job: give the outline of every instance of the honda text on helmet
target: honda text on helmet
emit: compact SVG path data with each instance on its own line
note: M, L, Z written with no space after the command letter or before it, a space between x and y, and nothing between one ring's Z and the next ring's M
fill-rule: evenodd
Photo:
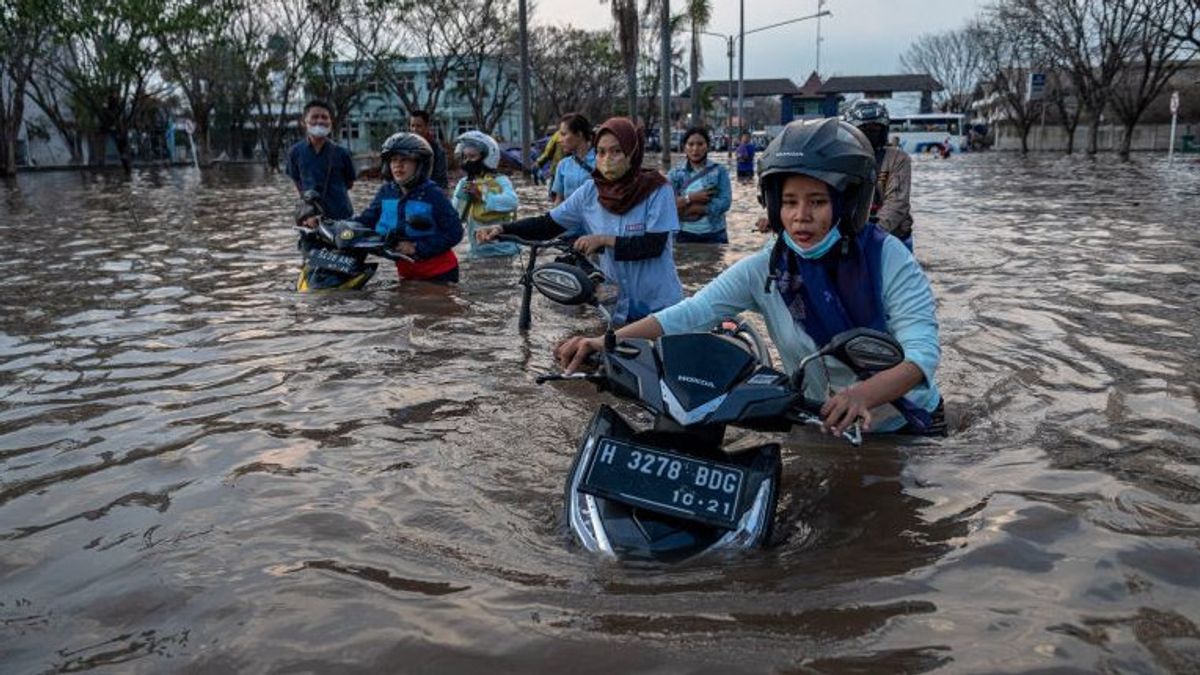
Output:
M401 185L406 189L410 189L425 182L430 177L432 166L433 150L427 141L417 134L408 132L398 132L389 137L382 145L381 149L382 173L387 178L391 178L390 162L393 157L416 160L417 170Z
M875 157L869 142L860 131L850 124L835 118L795 121L785 126L780 135L773 139L760 156L758 165L759 181L759 201L766 207L771 228L777 233L783 230L781 211L783 180L789 175L804 175L822 181L834 191L841 206L839 220L834 225L839 228L844 236L853 237L862 229L868 218L877 173Z

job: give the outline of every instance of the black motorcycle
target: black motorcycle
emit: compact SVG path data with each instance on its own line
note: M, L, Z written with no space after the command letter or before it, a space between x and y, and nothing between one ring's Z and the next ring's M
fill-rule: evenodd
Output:
M868 329L855 329L838 335L816 353L805 359L792 377L770 367L758 336L726 325L711 333L671 335L652 340L616 338L610 322L595 373L542 375L537 382L582 379L642 407L654 417L650 429L637 429L610 406L601 405L581 440L565 487L566 517L574 536L585 549L621 560L676 562L724 552L759 548L769 540L777 501L781 466L778 442L734 450L724 447L725 429L731 425L767 432L787 432L796 424L820 425L818 402L806 400L802 393L807 366L825 356L835 357L859 371L881 371L903 361L903 348L889 335ZM552 263L530 270L530 282L552 300L566 305L593 304L610 316L595 296L593 280L584 272L569 265ZM862 442L857 424L842 435L855 446Z
M300 292L324 290L354 290L363 288L377 270L379 264L366 260L372 255L391 260L412 260L408 257L391 250L393 244L370 228L354 221L339 221L327 219L318 194L311 190L304 193L297 211L295 231L299 234L298 248L302 253L303 261L295 289ZM311 228L298 225L316 216L319 224Z
M497 238L502 241L513 242L530 249L521 279L522 293L518 317L518 330L523 333L530 329L532 292L535 285L545 294L558 287L560 283L566 284L564 291L569 294L573 288L576 272L587 278L593 296L611 293L615 298L616 286L610 283L596 265L584 255L573 248L574 239L563 237L543 241L529 240L510 234L501 234ZM558 252L553 262L538 265L538 255L546 250ZM540 281L535 284L535 274Z

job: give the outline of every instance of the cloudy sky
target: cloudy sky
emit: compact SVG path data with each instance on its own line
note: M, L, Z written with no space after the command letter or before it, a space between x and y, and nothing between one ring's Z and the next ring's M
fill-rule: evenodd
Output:
M822 76L888 74L899 73L898 57L919 34L961 27L986 4L985 0L826 0L825 8L833 14L820 20L822 36L820 72ZM801 85L816 64L816 20L809 20L749 35L746 39L745 74L747 78L789 77ZM532 18L534 23L561 25L569 24L594 29L612 27L610 8L598 0L536 0L537 7ZM745 30L816 13L818 0L745 0ZM720 38L705 36L703 40L705 67L702 79L724 79L729 71L725 45ZM713 0L714 15L709 27L712 32L729 34L738 32L739 0ZM685 0L671 0L672 10L677 12ZM735 55L734 74L736 78L737 64Z

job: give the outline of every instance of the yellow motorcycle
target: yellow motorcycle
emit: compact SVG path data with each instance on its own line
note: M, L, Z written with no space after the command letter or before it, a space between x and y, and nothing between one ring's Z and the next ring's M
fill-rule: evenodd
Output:
M339 221L326 219L316 191L307 191L302 198L302 204L297 214L297 222L304 222L315 216L320 219L315 227L294 226L299 236L298 248L302 252L303 262L296 284L296 290L302 292L332 290L355 290L363 288L377 271L378 263L366 261L372 255L391 260L412 260L392 250L391 242L371 228L354 221Z

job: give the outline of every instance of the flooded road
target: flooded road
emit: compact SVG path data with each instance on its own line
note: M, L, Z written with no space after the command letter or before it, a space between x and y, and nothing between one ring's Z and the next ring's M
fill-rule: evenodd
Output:
M915 247L938 298L950 437L915 441L873 436L859 450L800 430L788 438L774 546L741 559L670 569L635 568L600 562L572 545L561 516L563 482L580 432L603 396L575 382L537 387L555 341L573 330L599 330L597 318L537 299L528 337L517 334L516 261L467 261L458 287L400 283L386 264L365 292L301 296L292 290L299 260L286 221L295 192L286 179L243 166L115 174L32 173L0 187L0 276L0 672L107 672L706 673L1133 672L1193 673L1200 669L1200 232L1200 161L1135 157L1135 162L981 154L942 160L914 158ZM677 247L681 275L690 291L762 244L752 189L737 185L726 248ZM542 188L527 188L522 212L541 209ZM377 187L363 181L352 195L361 208Z

